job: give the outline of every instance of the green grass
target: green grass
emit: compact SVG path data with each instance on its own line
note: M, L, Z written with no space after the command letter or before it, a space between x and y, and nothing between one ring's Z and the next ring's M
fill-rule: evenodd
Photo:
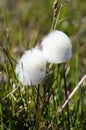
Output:
M59 17L59 21L56 28L63 31L69 35L71 39L73 47L73 55L71 61L64 64L56 65L52 65L48 64L47 70L47 74L46 78L43 83L37 86L23 86L17 79L15 72L15 67L18 59L23 53L26 50L33 47L38 42L51 30L52 24L53 14L53 10L52 6L53 4L52 0L38 0L38 2L34 0L29 1L25 0L18 1L16 0L11 3L8 1L4 3L5 0L0 0L0 130L47 130L51 122L52 124L50 130L86 130L86 81L84 81L80 88L77 91L71 99L67 106L56 116L56 113L60 108L67 98L68 96L74 89L80 80L86 73L86 59L85 55L86 43L85 45L86 37L85 33L86 26L86 22L85 24L86 18L84 12L86 12L85 6L85 0L82 2L79 0L73 1L69 1L69 4L65 5L62 9Z

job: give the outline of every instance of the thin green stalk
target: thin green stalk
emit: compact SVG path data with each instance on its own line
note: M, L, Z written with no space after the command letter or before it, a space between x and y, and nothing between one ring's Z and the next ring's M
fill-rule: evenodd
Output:
M71 126L75 127L76 125L76 121L78 117L79 107L80 103L80 99L78 99L75 110L75 113L73 121L73 125Z
M40 85L38 84L37 88L38 86L37 91L37 98L36 111L36 129L39 130L41 129L40 126L41 115L41 111L40 104L41 106L40 101L41 101L40 98Z
M1 130L4 130L3 120L2 113L2 107L0 102L0 119L1 123L0 126Z
M63 64L63 72L64 84L65 93L66 99L68 99L67 88L66 82L65 71L65 64ZM67 112L67 116L68 124L68 130L70 130L70 118L69 109L69 105L67 104L66 108Z

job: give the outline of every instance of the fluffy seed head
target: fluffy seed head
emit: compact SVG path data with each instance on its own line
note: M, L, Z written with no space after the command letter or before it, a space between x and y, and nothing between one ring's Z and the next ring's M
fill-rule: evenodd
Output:
M68 61L71 57L72 55L72 47L71 42L69 38L66 34L61 31L55 30L48 34L48 36L46 36L43 40L41 44L42 44L43 52L43 54L48 61L48 62L55 63L60 63Z
M45 78L46 74L46 61L43 55L42 56L42 51L37 49L31 49L33 50L26 51L19 61L18 62L17 66L16 67L16 71L15 69L17 76L18 74L18 79L20 80L22 84L27 85L34 85L38 84Z

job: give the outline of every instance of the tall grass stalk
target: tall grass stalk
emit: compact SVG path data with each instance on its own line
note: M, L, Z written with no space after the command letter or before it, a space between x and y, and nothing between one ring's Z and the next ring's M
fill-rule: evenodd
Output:
M2 112L2 107L0 102L0 129L3 130L4 130L3 117L2 118L3 113Z
M37 102L36 107L37 105L36 110L37 114L36 115L36 124L37 128L36 129L40 130L41 129L40 125L41 127L40 122L41 124L41 106L40 93L40 85L38 85L37 88Z
M63 73L64 85L65 92L66 100L68 99L67 88L66 80L65 71L65 64L63 64ZM67 123L68 127L68 130L70 130L70 118L69 109L69 105L67 104L66 108L67 112L67 116L68 124Z
M59 3L60 0L55 0L53 3L53 8L54 10L53 19L51 31L52 30L56 29L57 23L58 25L59 18L63 5L63 0L62 0L60 6Z

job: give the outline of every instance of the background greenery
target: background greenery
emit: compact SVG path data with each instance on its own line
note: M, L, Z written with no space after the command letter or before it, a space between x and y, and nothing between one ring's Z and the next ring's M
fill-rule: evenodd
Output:
M37 86L31 87L26 87L22 85L18 82L14 71L15 69L17 59L22 55L24 51L29 49L33 47L38 42L39 44L42 39L51 29L53 18L53 0L0 0L0 130L47 130L49 124L52 122L52 130L69 130L69 126L71 130L86 130L86 83L84 83L71 100L69 104L69 117L67 107L52 121L52 117L64 102L66 98L65 95L63 72L63 65L57 65L59 66L54 65L47 70L47 75L45 80L43 84L40 84L40 91L41 97L39 103L37 101L37 95L38 93ZM66 78L67 90L68 95L70 94L84 74L86 73L86 0L69 0L64 2L67 4L62 8L59 19L56 29L64 31L71 38L73 49L73 55L71 61L65 65L66 74L67 74ZM68 125L68 116L70 121ZM50 69L52 73L49 72Z

